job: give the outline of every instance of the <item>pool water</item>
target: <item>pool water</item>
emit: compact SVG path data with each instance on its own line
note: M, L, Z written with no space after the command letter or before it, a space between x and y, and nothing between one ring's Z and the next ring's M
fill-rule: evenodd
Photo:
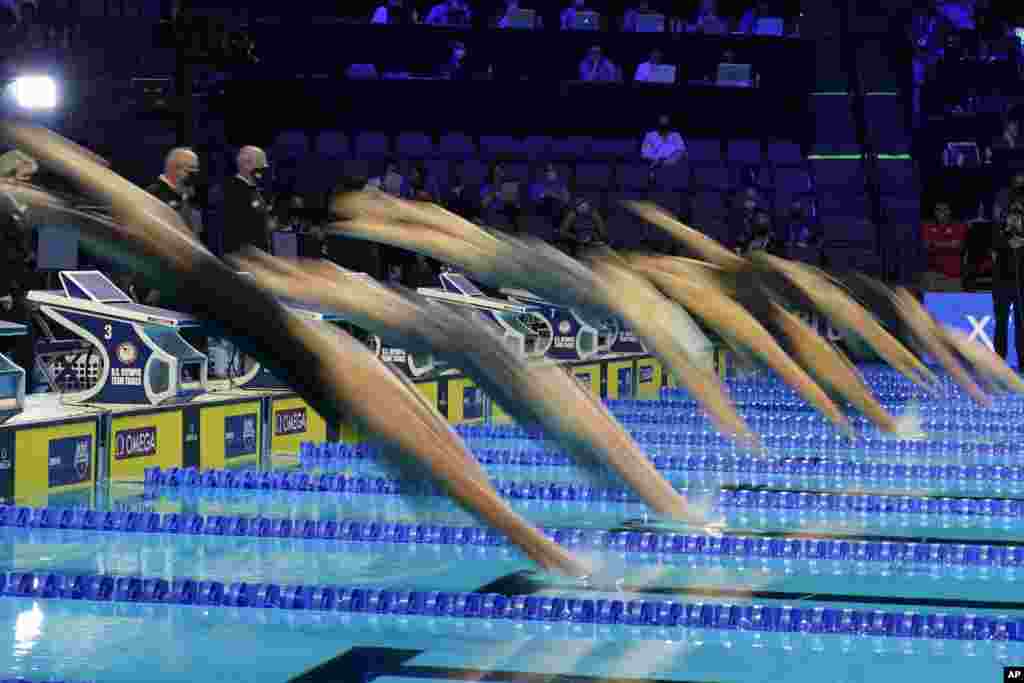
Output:
M656 519L616 478L592 463L578 462L528 430L500 424L458 428L502 495L521 513L597 568L586 583L539 573L516 549L376 447L306 444L298 457L278 457L270 474L151 472L145 482L114 482L100 491L31 501L27 509L0 509L0 679L92 681L341 681L389 683L460 680L543 681L878 681L913 676L933 681L1001 680L1003 667L1024 662L1024 475L1019 444L1024 400L1000 396L991 410L978 409L949 385L945 400L928 402L890 372L867 368L864 375L891 411L917 413L928 437L887 438L861 423L859 441L844 440L779 384L768 377L731 382L730 390L754 428L768 438L757 454L738 449L713 431L692 400L672 389L656 401L613 401L609 405L671 483L726 524L721 537Z

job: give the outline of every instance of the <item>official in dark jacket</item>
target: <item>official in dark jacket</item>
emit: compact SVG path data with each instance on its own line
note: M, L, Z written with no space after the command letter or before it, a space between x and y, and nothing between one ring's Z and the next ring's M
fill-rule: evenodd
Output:
M237 162L238 174L225 182L223 193L222 224L223 255L228 256L249 245L270 252L270 215L272 206L264 194L264 184L268 168L267 158L264 151L256 147L244 147L239 153Z
M29 208L23 206L11 195L3 192L3 183L29 183L38 169L37 163L29 156L16 150L0 156L0 320L26 325L29 331L27 335L16 337L11 345L3 351L11 354L12 360L31 376L34 365L34 339L29 311L25 296L27 292L37 286L33 252L31 246L31 218Z

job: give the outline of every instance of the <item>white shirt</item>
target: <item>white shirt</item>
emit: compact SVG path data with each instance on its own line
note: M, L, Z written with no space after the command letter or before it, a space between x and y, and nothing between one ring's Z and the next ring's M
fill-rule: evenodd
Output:
M643 141L641 155L643 159L650 161L663 161L672 157L679 153L686 153L686 145L680 134L675 131L669 132L667 136L662 136L659 131L649 131Z

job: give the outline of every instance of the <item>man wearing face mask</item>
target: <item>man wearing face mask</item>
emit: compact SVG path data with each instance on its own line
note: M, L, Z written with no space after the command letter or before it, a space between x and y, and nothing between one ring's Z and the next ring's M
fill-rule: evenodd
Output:
M643 159L649 163L652 171L663 166L672 166L685 158L687 151L686 144L679 132L672 130L668 115L661 115L659 119L657 129L651 131L646 134L642 144L641 155Z
M231 255L249 244L269 252L270 232L270 205L264 195L268 171L268 164L265 152L257 147L247 146L240 150L237 160L238 174L227 181L224 188L223 231L223 255Z
M146 190L151 194L176 211L181 217L186 226L198 237L202 231L202 223L199 212L193 202L195 194L195 181L200 170L199 158L194 151L188 148L175 148L166 155L163 174Z
M992 255L994 266L992 292L995 321L995 332L993 342L996 352L1008 362L1008 327L1011 310L1014 317L1015 337L1018 371L1021 365L1020 357L1024 350L1024 315L1021 310L1024 293L1022 289L1022 251L1024 247L1024 192L1011 190L1002 220L994 223L993 246Z

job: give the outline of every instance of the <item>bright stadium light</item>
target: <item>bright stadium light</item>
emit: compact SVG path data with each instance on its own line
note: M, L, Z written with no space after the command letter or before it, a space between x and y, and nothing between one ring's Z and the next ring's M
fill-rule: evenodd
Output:
M53 78L46 76L22 76L14 79L11 88L15 101L20 108L31 110L53 110L57 105L57 85Z

